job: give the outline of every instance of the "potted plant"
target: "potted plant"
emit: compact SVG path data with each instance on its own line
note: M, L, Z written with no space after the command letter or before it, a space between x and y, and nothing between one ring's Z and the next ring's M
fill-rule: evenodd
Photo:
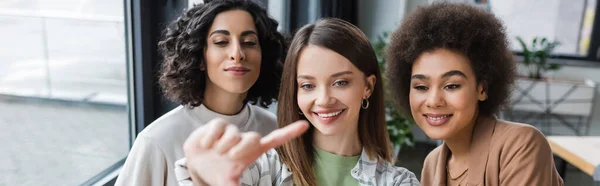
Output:
M390 93L388 89L384 88L385 100L385 104L387 127L390 139L394 147L396 155L397 155L401 148L405 146L414 146L414 139L413 135L411 131L411 126L414 125L414 121L410 117L406 117L399 113L397 109L392 102L390 97ZM383 81L386 82L385 77L385 57L385 49L387 45L388 33L386 32L379 36L378 36L375 42L373 42L373 47L375 51L380 69L384 79Z
M532 41L531 47L528 47L521 37L517 36L516 38L520 44L522 48L523 52L523 63L528 72L528 77L534 79L542 79L545 72L559 69L561 65L553 63L548 63L548 59L551 55L556 46L561 44L557 41L550 41L544 37L535 37Z

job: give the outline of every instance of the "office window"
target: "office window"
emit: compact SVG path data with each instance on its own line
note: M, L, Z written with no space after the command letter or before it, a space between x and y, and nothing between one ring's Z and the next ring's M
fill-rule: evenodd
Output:
M79 185L126 157L129 147L129 130L127 64L125 52L126 40L123 15L124 3L118 0L20 0L18 1L0 1L0 73L0 180L0 185Z
M592 33L596 15L597 0L530 0L526 1L516 0L500 0L496 1L483 1L478 3L488 3L490 10L503 20L507 28L507 32L514 51L522 51L521 47L515 37L521 36L526 43L530 44L533 38L539 36L558 41L561 43L554 51L557 55L566 56L584 57L589 56L590 46L592 39ZM597 52L594 48L593 52Z

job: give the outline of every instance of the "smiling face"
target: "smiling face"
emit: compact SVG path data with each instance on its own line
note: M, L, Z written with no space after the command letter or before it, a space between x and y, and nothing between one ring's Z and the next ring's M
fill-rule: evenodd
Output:
M456 136L467 130L474 125L478 114L478 101L482 101L486 99L486 95L483 89L483 85L477 81L468 58L461 54L445 49L438 49L431 52L422 53L416 60L412 67L411 79L409 97L411 112L416 122L419 126L429 137L434 139L445 140Z
M207 37L207 45L205 53L205 62L206 66L201 68L206 70L208 75L207 82L207 89L214 88L218 88L230 93L245 93L252 87L259 77L262 57L260 44L258 39L257 32L253 18L248 12L241 10L230 10L218 14L215 18L209 30Z
M373 86L375 82L375 75L367 77L347 59L341 55L329 49L313 45L309 45L301 51L297 65L297 85L298 83L297 96L298 106L304 115L317 130L317 135L344 135L356 133L362 100L369 97Z

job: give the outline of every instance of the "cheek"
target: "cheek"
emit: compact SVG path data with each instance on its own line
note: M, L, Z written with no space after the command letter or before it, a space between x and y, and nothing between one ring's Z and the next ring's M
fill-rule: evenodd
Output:
M476 106L477 102L477 95L473 93L470 92L472 91L460 91L462 92L457 92L452 94L448 94L448 96L446 100L450 106L451 105L454 109L458 110L462 110L470 112L472 112Z
M356 86L351 88L339 90L335 95L337 94L336 99L340 101L345 105L349 107L354 107L360 109L363 101L362 92L365 88L360 86ZM374 103L369 103L372 104Z
M300 109L304 112L309 112L311 105L311 99L309 94L305 93L298 92L297 97L297 103Z
M421 93L422 94L420 94L416 92L413 91L409 92L409 103L412 111L417 111L417 107L418 109L420 105L423 104L426 99L426 95Z
M260 67L262 60L262 54L260 49L249 49L246 53L246 57L247 57L249 62L254 66Z
M215 47L208 46L205 53L204 57L205 59L204 61L207 69L216 68L218 67L221 62L225 60L226 56L222 50Z

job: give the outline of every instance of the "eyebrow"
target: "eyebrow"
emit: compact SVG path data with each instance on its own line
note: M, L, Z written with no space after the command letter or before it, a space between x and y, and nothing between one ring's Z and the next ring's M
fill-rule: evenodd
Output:
M463 73L460 71L456 70L452 70L445 73L440 77L442 78L446 78L452 76L461 76L467 79L467 76ZM416 75L412 75L411 78L412 79L428 80L430 78L422 74L414 74Z
M209 37L215 34L218 34L231 35L229 31L225 30L216 30L212 32L209 36ZM253 30L246 30L248 31L243 31L241 34L241 36L256 35L258 34Z
M330 76L334 78L337 77L349 74L353 74L353 72L349 71L342 71L344 72L339 72L332 75ZM296 77L299 79L315 79L314 77L306 75L300 75Z
M453 70L449 71L443 74L441 77L444 78L452 76L461 76L465 78L466 80L467 78L467 76L463 73L460 71L456 70Z

